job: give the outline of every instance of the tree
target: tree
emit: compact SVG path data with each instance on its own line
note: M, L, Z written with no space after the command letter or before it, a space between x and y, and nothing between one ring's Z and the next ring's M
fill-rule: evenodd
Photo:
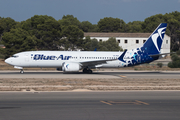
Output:
M81 29L85 32L96 32L98 28L97 29L97 25L94 25L92 24L88 21L83 21L81 24Z
M157 65L160 69L161 67L162 69L163 63L159 63L158 61Z
M144 22L138 21L132 21L134 22L129 22L127 25L127 29L128 27L127 31L131 33L138 33L143 32L142 27L142 23Z
M27 31L30 33L28 34L34 35L37 39L37 44L36 48L39 50L57 50L58 48L56 43L58 42L61 37L61 27L59 22L57 21L52 17L45 15L36 15L32 17L24 22L22 22L22 28Z
M0 35L2 35L4 31L4 29L1 25L0 27Z
M65 15L67 16L64 15L60 21L59 19L59 23L63 26L68 26L72 25L77 26L80 30L81 28L81 23L77 18L72 15Z
M72 25L68 25L70 26L64 26L62 29L62 33L63 39L67 39L65 40L69 42L65 42L69 44L70 50L74 50L78 48L81 48L81 43L82 45L84 35L83 31L76 26Z
M36 37L34 36L30 36L28 32L20 28L16 28L18 29L11 29L10 32L5 32L3 36L2 37L2 41L5 47L6 47L4 52L6 56L4 57L8 57L15 53L25 51L34 50L34 47L36 43Z
M144 32L153 32L154 28L155 30L156 28L160 23L165 22L165 21L162 14L159 14L146 18L142 25L142 28Z
M180 68L180 56L179 58L177 54L173 54L171 57L172 60L173 61L168 63L168 67L173 68Z
M175 51L179 50L180 45L179 47L178 42L180 42L179 40L180 36L179 38L179 33L180 27L179 29L180 25L179 21L180 22L180 21L176 20L177 19L172 19L168 20L168 23L170 31L171 42L172 44L171 43L171 48L174 52Z
M171 38L171 49L172 51L176 51L179 50L180 46L179 41L180 43L180 34L179 36L180 32L179 33L180 29L180 12L174 11L176 12L168 13L170 14L166 13L165 15L159 14L146 18L142 25L142 28L144 32L152 32L152 30L154 30L160 23L165 22L168 24L166 32L166 34L170 36Z
M84 51L93 51L98 48L98 43L97 39L90 39L90 38L88 35L83 41L82 47Z
M0 22L1 30L3 29L3 32L9 32L11 28L15 28L17 22L14 22L16 21L9 17L6 18L0 18Z
M123 51L123 50L119 45L119 44L116 40L115 38L110 38L106 41L99 42L98 49L96 50L101 51Z
M100 21L98 23L98 29L99 27L98 31L101 32L122 32L126 31L125 26L126 28L126 25L124 21L120 19L116 18L108 17L103 18L105 19L100 19Z
M15 28L17 22L16 22L12 19L9 17L5 18L1 18L0 16L0 41L1 43L3 33L5 32L9 32L11 28Z

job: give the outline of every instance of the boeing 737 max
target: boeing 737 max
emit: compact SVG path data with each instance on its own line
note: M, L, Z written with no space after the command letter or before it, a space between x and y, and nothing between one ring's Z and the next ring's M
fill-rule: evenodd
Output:
M92 73L92 68L112 68L125 67L137 65L145 63L149 63L160 58L163 54L160 52L163 40L167 25L166 23L161 23L156 29L150 36L146 42L141 47L134 49L122 52L109 52L87 51L30 51L17 53L5 60L5 62L13 66L16 68L21 70L20 73L24 73L23 68L24 67L41 67L39 68L48 67L57 68L57 70L61 70L65 72L76 72L82 69L84 73Z

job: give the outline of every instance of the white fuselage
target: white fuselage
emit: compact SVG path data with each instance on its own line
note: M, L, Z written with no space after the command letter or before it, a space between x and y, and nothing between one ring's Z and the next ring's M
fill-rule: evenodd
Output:
M123 52L105 52L89 51L91 52L85 51L27 51L29 52L24 52L18 53L7 59L6 60L5 62L11 65L19 67L45 67L60 68L64 62L77 63L81 64L83 62L89 62L96 61L107 60L107 62L93 66L91 66L92 68L95 67L121 67L122 64L125 64L117 59L122 53Z

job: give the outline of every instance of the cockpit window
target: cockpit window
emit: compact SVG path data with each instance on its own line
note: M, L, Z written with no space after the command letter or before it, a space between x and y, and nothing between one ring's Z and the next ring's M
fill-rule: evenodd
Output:
M11 57L16 58L20 56L14 55Z

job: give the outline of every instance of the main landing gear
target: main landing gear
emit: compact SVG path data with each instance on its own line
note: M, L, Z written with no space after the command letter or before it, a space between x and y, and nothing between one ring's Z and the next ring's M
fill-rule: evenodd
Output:
M83 73L90 73L91 75L92 71L92 70L88 68L84 68L83 71Z
M23 69L21 69L20 72L22 75L24 73Z

